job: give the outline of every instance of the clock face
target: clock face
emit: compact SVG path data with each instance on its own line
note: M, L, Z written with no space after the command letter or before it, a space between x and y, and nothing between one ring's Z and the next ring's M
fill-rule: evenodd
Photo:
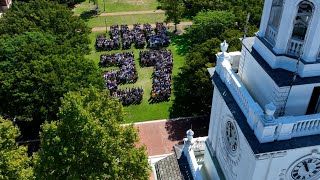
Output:
M231 121L227 121L225 129L226 136L227 146L230 152L232 153L236 152L236 151L238 147L239 142L238 140L238 136L237 129L235 123Z
M320 167L320 159L316 158L308 158L306 159L305 159L300 162L292 169L291 176L294 180L311 179L319 175Z

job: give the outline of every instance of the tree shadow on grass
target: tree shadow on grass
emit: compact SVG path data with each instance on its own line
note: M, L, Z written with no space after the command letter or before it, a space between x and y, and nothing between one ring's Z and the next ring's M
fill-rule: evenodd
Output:
M182 139L186 137L186 131L191 128L194 132L194 137L201 137L206 136L208 135L209 125L210 120L209 116L201 116L203 117L198 117L186 118L177 120L173 120L167 121L165 127L169 135L169 140L176 141L180 141L179 144L183 143Z
M185 55L189 50L191 46L191 41L189 39L187 34L179 34L181 35L175 34L170 32L170 34L168 31L168 33L171 38L171 42L173 46L174 44L177 48L177 53L180 55Z
M85 21L87 21L85 22L89 21L89 19L90 19L97 16L97 11L95 10L92 10L88 11L84 11L84 12L80 14L80 18Z

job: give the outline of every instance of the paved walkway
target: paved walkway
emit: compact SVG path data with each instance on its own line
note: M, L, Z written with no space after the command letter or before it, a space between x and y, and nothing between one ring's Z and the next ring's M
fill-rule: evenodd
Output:
M126 12L122 12L106 13L102 13L98 15L100 16L110 16L125 15L132 15L147 14L154 14L165 13L165 11L161 10L150 10L146 11L138 11Z
M146 145L147 149L148 156L156 156L160 155L173 153L173 146L177 144L182 144L185 136L186 131L191 127L195 133L194 137L202 137L208 135L209 117L203 118L192 119L188 118L179 120L169 120L151 121L143 123L136 123L134 126L139 129L139 133L140 141L136 146Z
M101 31L105 31L106 29L106 27L95 27L90 31L94 32ZM187 26L192 25L192 22L182 22L176 26L179 26L177 27L182 26ZM174 27L174 23L169 23L165 26L170 27ZM129 29L133 29L133 25L128 25ZM156 25L155 24L151 24L151 25L154 29ZM110 27L107 27L107 31L111 30L110 29Z

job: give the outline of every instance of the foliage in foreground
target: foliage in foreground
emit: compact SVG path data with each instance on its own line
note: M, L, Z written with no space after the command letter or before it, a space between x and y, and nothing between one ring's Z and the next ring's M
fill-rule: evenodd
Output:
M41 148L35 159L36 159L35 174L38 179L148 179L149 169L147 157L144 147L138 148L134 146L138 139L137 133L133 126L120 126L117 122L122 120L122 107L120 103L112 99L107 91L100 92L96 89L95 88L83 89L78 92L70 92L65 95L58 115L59 121L49 123L45 123L42 127L41 140Z
M190 41L194 44L200 44L206 41L206 40L220 36L226 29L234 28L235 24L235 16L233 13L225 11L209 11L205 12L201 12L196 15L193 20L193 25L188 28L186 34Z
M0 41L0 112L12 119L16 117L18 121L38 121L39 125L46 120L50 121L55 120L60 104L60 99L65 92L77 90L82 87L87 87L90 85L102 88L104 83L99 70L97 66L83 56L89 52L89 40L88 35L90 31L88 27L66 7L54 2L43 0L33 0L28 3L22 2L16 2L4 15L0 20L0 32L1 36Z
M218 11L228 11L233 13L237 15L235 18L240 30L243 30L246 20L248 12L252 15L249 22L251 26L259 27L263 6L263 0L229 0L225 1L217 0L182 0L184 1L176 0L182 3L170 3L171 0L163 0L158 0L162 6L160 8L164 10L176 9L180 9L179 13L166 13L167 19L172 19L177 18L175 19L187 18L191 19L197 15L200 12L213 11L211 10ZM168 7L168 1L169 1L170 5Z
M210 112L212 97L212 84L208 73L207 68L214 66L215 58L214 54L216 50L220 43L219 39L215 38L207 41L203 44L194 46L186 56L186 63L181 69L181 73L178 74L178 76L174 77L174 92L175 97L173 105L170 109L170 117L180 117L197 116L208 115Z
M13 125L11 121L5 120L0 116L0 179L7 180L28 180L33 179L33 170L30 164L30 159L27 154L27 147L20 146L20 147L17 146L15 140L20 134L19 129Z
M70 49L57 45L55 37L49 34L45 34L38 32L31 32L17 36L4 38L0 40L0 99L1 103L0 108L1 112L11 117L17 117L18 120L32 120L39 121L40 125L45 120L55 120L60 104L60 98L65 92L77 90L82 87L87 87L91 84L97 87L103 87L103 80L100 75L100 72L95 64L82 56L72 55Z
M44 0L33 0L28 3L22 2L15 2L12 7L5 13L3 18L0 18L0 35L6 34L11 35L18 35L22 34L26 32L43 32L54 35L56 38L56 43L60 45L65 45L65 48L71 48L74 53L79 55L86 54L90 52L89 46L88 46L90 42L88 37L90 30L85 24L79 17L73 15L72 11L66 7L55 2Z
M175 25L175 31L177 31L177 24L179 24L181 19L183 16L184 11L184 7L183 0L160 0L161 6L161 8L165 10L166 17L166 21L168 22L173 21Z

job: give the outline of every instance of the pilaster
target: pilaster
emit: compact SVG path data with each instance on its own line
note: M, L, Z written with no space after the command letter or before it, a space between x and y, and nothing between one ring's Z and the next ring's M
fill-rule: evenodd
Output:
M314 62L317 60L319 51L320 43L320 35L319 31L320 27L320 18L319 16L320 12L319 8L320 7L316 8L314 13L313 14L312 19L308 28L308 33L306 38L304 51L303 58L305 61L310 62Z
M268 23L271 10L272 2L272 0L265 0L264 3L263 13L261 18L260 27L258 34L260 37L264 37L265 35L266 30Z
M286 51L289 39L291 38L293 27L293 20L295 17L297 9L294 5L294 1L290 0L286 0L284 4L283 12L280 25L279 27L278 34L275 41L274 51L279 54L283 54L287 52Z

